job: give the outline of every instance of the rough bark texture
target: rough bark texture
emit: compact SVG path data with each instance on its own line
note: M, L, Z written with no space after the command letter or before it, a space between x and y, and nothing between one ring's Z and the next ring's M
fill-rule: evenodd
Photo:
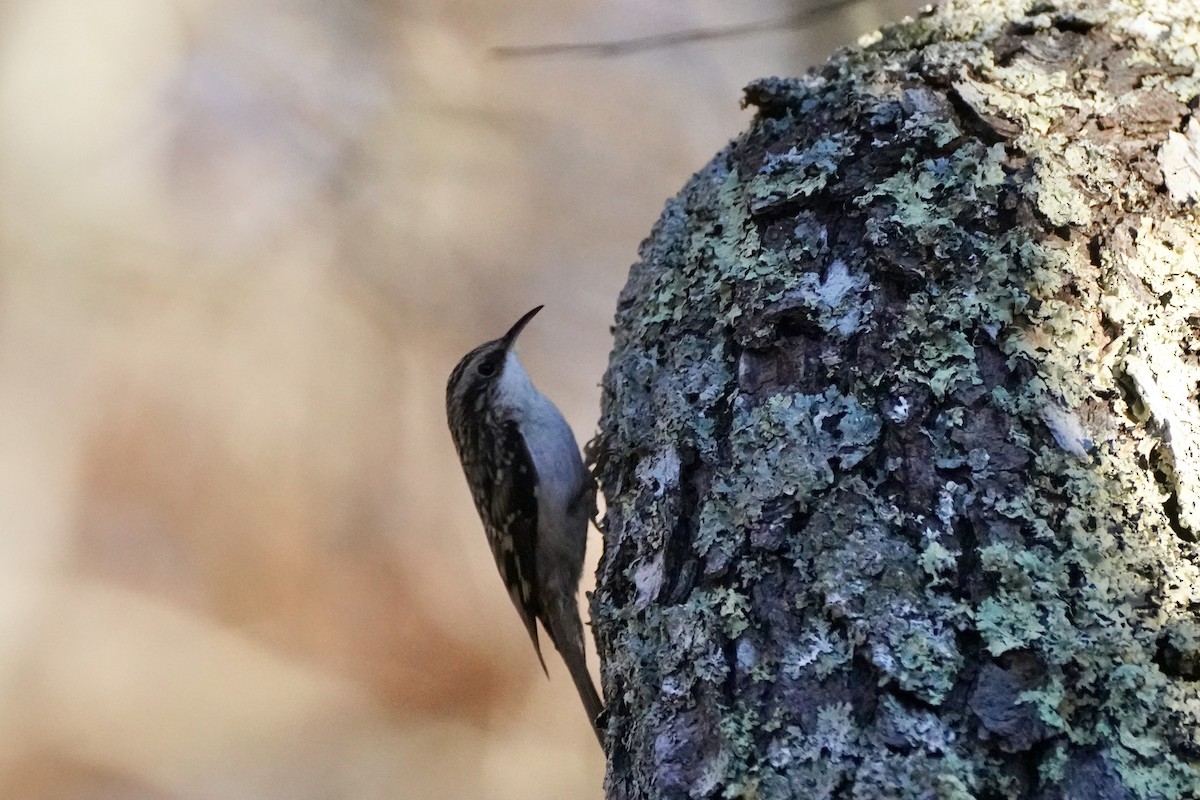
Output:
M1200 239L1196 104L1200 10L1194 2L1140 0L1106 7L963 0L884 32L802 80L761 80L746 92L757 113L751 126L669 202L621 296L599 445L608 530L593 614L610 708L608 793L611 798L1183 798L1200 796Z

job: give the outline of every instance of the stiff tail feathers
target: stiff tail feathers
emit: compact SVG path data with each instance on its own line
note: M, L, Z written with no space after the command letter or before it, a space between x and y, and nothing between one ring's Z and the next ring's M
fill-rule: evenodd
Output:
M551 640L564 660L600 744L604 747L604 704L596 689L587 666L582 626L576 605L573 598L569 602L557 603L554 608L544 609L543 622Z

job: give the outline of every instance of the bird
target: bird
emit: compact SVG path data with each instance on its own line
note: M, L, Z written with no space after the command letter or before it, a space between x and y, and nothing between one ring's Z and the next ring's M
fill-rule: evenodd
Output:
M446 390L447 417L451 435L496 565L508 593L528 633L543 671L548 675L538 635L538 621L566 665L600 744L604 747L604 705L587 668L582 626L576 597L585 554L588 521L594 513L595 490L570 427L557 407L534 386L513 349L518 336L543 306L539 305L522 316L503 336L483 343L466 354L451 371Z

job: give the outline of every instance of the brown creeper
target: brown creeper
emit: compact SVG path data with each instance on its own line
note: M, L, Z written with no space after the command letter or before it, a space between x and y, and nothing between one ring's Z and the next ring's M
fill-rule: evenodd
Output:
M562 655L598 737L604 744L599 718L604 709L586 666L582 627L576 599L594 494L570 427L556 407L534 387L512 348L518 336L542 305L526 313L503 337L484 343L463 357L451 374L447 387L447 413L450 430L500 575L530 637L545 672L535 621L540 620L552 643Z

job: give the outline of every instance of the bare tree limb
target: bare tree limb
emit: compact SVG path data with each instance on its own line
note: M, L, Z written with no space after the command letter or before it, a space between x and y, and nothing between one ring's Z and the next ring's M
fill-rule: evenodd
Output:
M704 41L736 38L781 30L799 28L846 8L862 4L868 0L832 0L832 2L814 6L784 17L762 21L689 29L601 42L557 43L492 47L490 54L499 59L512 59L549 56L616 57L652 50L669 48Z

